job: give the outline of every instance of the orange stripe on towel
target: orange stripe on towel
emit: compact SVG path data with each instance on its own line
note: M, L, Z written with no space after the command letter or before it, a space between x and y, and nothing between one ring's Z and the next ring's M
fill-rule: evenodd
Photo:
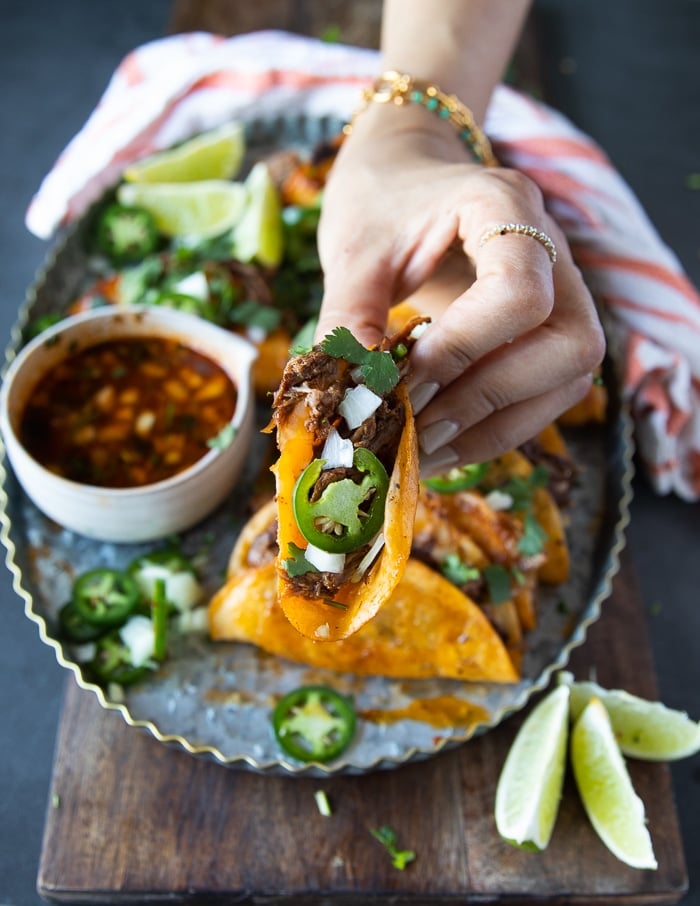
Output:
M612 170L612 166L607 156L596 146L584 141L565 137L544 136L535 138L518 139L512 143L520 151L537 156L560 159L564 157L583 159L594 161Z
M617 269L654 279L671 287L684 296L695 305L700 308L700 297L695 289L686 277L656 263L618 255L606 254L589 249L579 248L576 255L577 263L582 266L594 268L608 268Z

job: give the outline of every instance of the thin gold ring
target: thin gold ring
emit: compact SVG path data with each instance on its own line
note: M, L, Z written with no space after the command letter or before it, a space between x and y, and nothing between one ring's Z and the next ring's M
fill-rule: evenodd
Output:
M556 262L557 258L557 252L553 241L545 232L531 225L511 222L512 223L502 223L486 231L481 237L477 246L480 248L492 238L510 233L518 234L528 236L538 241L547 251L553 266Z

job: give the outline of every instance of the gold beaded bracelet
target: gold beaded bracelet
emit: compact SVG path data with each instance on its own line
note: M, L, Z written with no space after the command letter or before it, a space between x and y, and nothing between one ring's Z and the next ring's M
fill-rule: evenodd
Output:
M353 115L350 122L342 129L346 135L350 135L356 117L372 102L385 104L390 103L401 106L407 103L419 104L434 112L442 119L451 123L456 129L461 140L467 145L477 161L487 166L498 166L498 162L494 154L489 140L477 123L471 110L454 95L448 95L435 85L415 79L411 75L391 70L385 72L369 87L363 90L362 95L363 104Z

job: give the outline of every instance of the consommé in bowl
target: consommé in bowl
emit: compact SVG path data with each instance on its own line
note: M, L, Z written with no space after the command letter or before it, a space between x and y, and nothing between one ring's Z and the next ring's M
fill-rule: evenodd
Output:
M47 329L21 349L8 368L0 393L0 426L9 459L17 479L31 500L44 514L66 528L95 539L120 543L151 541L192 527L219 506L233 489L248 455L255 418L251 373L257 350L247 340L193 315L162 307L105 307L73 316Z

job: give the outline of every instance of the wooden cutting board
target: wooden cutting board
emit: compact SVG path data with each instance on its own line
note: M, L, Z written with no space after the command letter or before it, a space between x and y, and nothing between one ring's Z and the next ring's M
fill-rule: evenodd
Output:
M497 729L457 749L424 762L362 776L322 780L258 775L225 767L165 746L144 732L128 727L119 715L101 710L93 695L69 681L59 731L38 880L39 894L53 901L98 904L173 902L199 903L382 904L424 906L454 902L505 903L647 904L676 903L688 889L685 863L668 767L663 764L628 762L633 781L645 804L660 869L655 872L630 870L608 853L589 825L569 778L551 845L544 854L522 853L499 840L493 821L494 792L499 770L521 717L513 717ZM612 594L584 646L574 653L573 668L580 677L595 665L600 683L655 698L657 690L645 621L630 564L625 560ZM398 832L400 845L416 850L417 860L404 871L396 870L369 828L389 824ZM332 817L321 817L313 796L317 789L325 790L333 809Z

